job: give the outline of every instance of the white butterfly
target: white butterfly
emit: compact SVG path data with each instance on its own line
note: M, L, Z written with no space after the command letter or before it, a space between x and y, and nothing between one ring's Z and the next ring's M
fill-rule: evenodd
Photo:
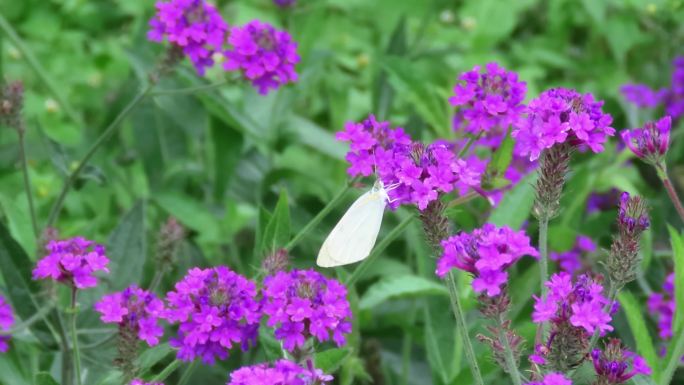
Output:
M372 189L358 198L350 207L333 229L324 242L319 252L316 263L321 267L332 267L355 263L368 257L376 241L380 228L385 207L390 200L387 193L397 185L388 186L387 190L381 181L377 180Z

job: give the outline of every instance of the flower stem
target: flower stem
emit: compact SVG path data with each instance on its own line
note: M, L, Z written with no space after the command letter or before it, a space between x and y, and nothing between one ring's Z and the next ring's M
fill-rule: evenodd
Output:
M681 219L684 223L684 207L679 199L672 183L667 174L665 170L661 171L663 172L659 172L662 182L668 195Z
M27 198L30 216L35 238L39 239L40 235L40 231L37 223L37 219L33 199L26 155L25 140L25 134L22 130L18 130L19 144L19 154L23 177L24 188Z
M112 135L120 125L125 118L132 112L134 108L144 100L148 96L155 84L154 82L150 82L140 91L116 117L95 141L88 150L82 159L78 163L76 169L71 172L65 182L56 201L52 207L46 226L48 227L54 224L61 210L67 194L71 187L75 182L81 172L95 153Z
M547 288L545 284L548 279L548 233L549 219L546 215L539 218L539 247L540 257L539 261L540 275L540 283L541 297L543 301L546 299L547 293ZM548 321L544 321L540 326L540 331L537 332L542 342L545 338L549 327Z
M172 89L164 89L156 90L150 94L153 96L173 95L186 94L190 94L198 92L211 90L219 88L225 86L231 82L228 80L224 80L219 82L210 84L206 84L184 88Z
M471 372L474 379L474 384L479 385L485 385L482 376L470 338L469 338L467 325L460 302L456 286L455 279L452 271L447 276L446 281L451 301L451 305L456 321L458 328L461 332L465 350L466 357L470 365ZM518 381L516 385L520 384L518 375Z
M175 359L168 365L156 376L150 381L153 382L161 382L163 381L171 374L181 365L181 361Z
M504 348L504 354L506 367L514 385L521 385L521 376L516 363L513 352L511 348L510 343L503 326L503 320L499 316L499 326L498 330L499 338L500 342Z
M82 385L81 372L81 364L77 330L76 326L78 311L76 297L77 299L77 289L72 287L71 300L71 307L69 311L71 318L70 328L72 339L72 347L71 352L72 352L75 370L75 383L78 385Z

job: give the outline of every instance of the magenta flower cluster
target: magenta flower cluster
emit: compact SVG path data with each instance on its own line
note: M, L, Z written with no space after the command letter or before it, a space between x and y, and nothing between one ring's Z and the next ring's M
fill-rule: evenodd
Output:
M267 94L269 89L277 89L279 85L297 81L298 77L294 67L300 60L297 51L297 45L287 32L277 30L269 24L255 20L242 27L232 27L228 41L232 48L225 52L226 60L223 68L228 71L242 71L244 77L250 81L261 94Z
M565 272L561 272L551 276L550 280L545 283L549 290L546 300L534 296L535 302L532 318L535 323L550 321L554 324L560 324L568 322L575 327L584 329L590 337L597 329L601 334L614 329L610 324L612 318L610 312L604 311L610 300L603 295L603 286L598 282L587 275L580 275L574 284L571 275ZM611 310L616 304L610 304Z
M474 276L472 283L473 290L477 293L485 292L490 298L501 294L501 287L507 283L508 277L506 269L526 255L538 257L538 251L530 245L530 238L522 231L515 231L507 227L497 227L490 223L485 225L468 233L463 232L448 238L442 241L443 253L437 264L436 274L440 277L444 277L453 268L461 269L470 273Z
M172 0L168 1L158 1L155 5L157 13L149 22L151 28L148 33L148 39L159 43L166 39L172 44L182 49L183 53L190 59L199 74L203 75L208 67L213 66L214 62L212 56L222 48L228 31L228 26L214 6L203 0Z
M392 208L402 204L414 204L423 211L429 203L438 199L439 195L453 191L458 183L479 187L480 175L468 168L467 163L455 155L453 145L445 142L438 142L428 145L413 141L400 127L391 128L389 122L378 122L372 114L362 123L347 122L344 130L336 135L337 140L350 142L351 148L346 157L350 165L348 172L351 176L368 176L374 173L381 179L385 186L393 186L388 192Z
M582 260L582 256L588 253L595 252L597 248L596 244L588 237L580 235L576 239L575 243L572 249L564 252L553 252L549 253L549 258L557 263L561 270L568 273L573 274L580 270L583 265Z
M226 385L321 385L332 381L333 377L325 374L319 369L313 368L310 361L308 367L304 368L293 362L285 359L277 360L273 365L265 363L240 368L231 373L230 380Z
M264 299L263 312L267 318L267 325L275 328L275 337L283 342L284 349L291 351L304 345L308 337L312 336L322 342L332 339L339 347L346 343L345 335L351 332L351 309L346 298L347 292L345 287L336 280L327 278L314 270L294 270L290 272L280 272L265 278L263 292Z
M611 339L606 345L604 350L596 349L592 351L591 356L596 374L601 384L622 384L639 374L644 375L650 375L652 371L646 362L644 358L622 347L620 340L616 339Z
M648 309L650 313L656 315L660 339L667 340L673 337L673 321L675 312L674 281L675 276L674 273L670 273L666 278L666 279L662 286L663 292L655 292L650 295L647 303Z
M517 139L518 151L522 154L528 154L531 160L537 159L543 151L561 143L568 143L573 146L588 147L594 152L601 152L608 136L614 135L615 131L610 125L613 118L608 114L602 112L603 101L596 101L591 93L581 94L575 90L562 88L555 88L543 92L529 103L526 109L526 116L511 134Z
M625 84L620 90L624 98L629 102L640 108L656 108L663 105L666 114L670 116L675 120L679 119L684 113L684 56L674 58L672 64L673 68L672 72L670 85L666 87L656 90L644 84Z
M540 382L538 381L526 383L526 385L572 385L572 381L566 377L562 374L558 373L547 373Z
M667 89L653 90L648 85L631 83L623 85L620 89L620 91L625 99L636 106L642 108L655 108L662 102L667 94Z
M165 308L164 303L151 292L141 289L135 286L132 286L120 292L109 294L104 296L94 305L94 309L101 314L100 320L105 323L113 323L118 324L120 328L125 328L135 333L141 340L145 341L148 345L153 346L159 343L159 339L163 334L163 329L159 324L159 320L165 316Z
M53 240L46 245L47 255L38 261L33 273L33 279L44 279L49 278L79 289L89 288L97 285L97 279L94 274L98 271L109 272L108 267L109 259L105 256L105 247L81 237L75 237L64 240Z
M245 350L256 341L261 314L257 294L256 286L253 282L223 266L205 269L195 268L189 270L186 276L175 285L175 290L167 293L167 306L166 317L171 323L179 323L178 336L170 340L171 345L179 349L177 355L180 360L190 361L199 356L206 363L213 363L216 358L225 359L234 344L238 344Z
M518 80L517 72L509 71L495 63L488 63L482 71L480 66L475 66L473 70L462 73L458 78L459 82L453 89L454 95L448 100L452 105L460 107L454 117L454 127L473 134L487 133L496 127L505 131L508 127L517 123L524 109L523 101L526 93L526 83Z
M15 321L11 306L1 294L0 297L0 331L8 332L13 326ZM6 352L9 347L8 341L9 343L10 336L0 335L0 352Z
M655 122L648 122L641 128L630 130L626 130L621 132L622 139L626 146L639 158L654 165L662 166L662 162L669 146L669 140L672 120L670 116L666 116Z

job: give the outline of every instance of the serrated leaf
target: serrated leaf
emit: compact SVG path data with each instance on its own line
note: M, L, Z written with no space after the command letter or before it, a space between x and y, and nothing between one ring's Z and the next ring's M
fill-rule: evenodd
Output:
M279 198L272 216L269 221L264 231L261 243L261 253L273 251L277 248L285 245L288 241L290 237L290 216L288 198L286 190L282 189Z
M117 291L123 289L131 284L140 282L146 257L145 234L145 201L139 201L124 217L109 237L107 252L110 262L112 288Z
M656 383L660 375L659 366L660 359L655 350L652 339L650 335L644 319L643 308L629 291L622 291L618 297L620 303L627 317L628 322L636 343L637 352L644 357L653 371L653 377Z
M386 278L370 286L361 299L360 304L360 309L365 310L369 310L390 299L415 297L439 295L440 296L448 296L448 291L444 286L438 283L419 276L411 275L405 275L403 276Z
M533 184L537 177L537 173L531 173L524 178L514 187L510 191L506 191L499 205L493 211L488 221L498 226L507 225L514 229L519 229L528 217L533 206L534 200L534 189Z
M351 354L352 350L349 348L335 348L333 349L329 349L315 354L314 357L315 367L320 369L327 374L331 374L337 371L340 367Z

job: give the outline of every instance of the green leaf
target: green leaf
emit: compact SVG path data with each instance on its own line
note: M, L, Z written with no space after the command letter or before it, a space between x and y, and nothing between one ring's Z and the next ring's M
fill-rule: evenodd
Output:
M260 250L262 254L266 252L274 251L276 248L284 246L289 241L290 235L290 216L287 193L285 189L282 189L278 201L273 214L268 223L264 231L261 241L261 246Z
M234 174L238 163L242 155L243 137L240 133L222 121L213 116L210 119L211 125L212 142L214 147L214 179L213 183L214 191L214 198L218 203L223 199L227 185Z
M512 160L513 156L514 141L511 136L511 129L510 126L501 145L494 153L490 162L488 163L485 175L483 177L486 183L495 178L502 176L508 168Z
M259 340L259 346L263 348L265 354L268 360L276 360L283 357L283 350L280 342L275 338L274 333L274 329L272 328L265 327L265 323L262 323L258 338Z
M327 374L331 374L337 371L344 363L348 358L351 354L352 350L349 348L336 348L332 349L329 349L315 354L314 357L315 367L320 369Z
M347 146L343 143L335 140L334 136L330 133L310 120L303 117L292 115L287 121L285 127L298 136L297 140L302 143L323 154L339 160L344 160L347 150Z
M653 371L653 379L657 382L660 375L659 365L660 359L657 354L644 319L643 308L629 291L622 291L618 297L620 303L627 317L628 322L636 343L637 352L646 360Z
M497 207L493 211L489 219L490 222L498 226L502 226L507 225L514 229L519 229L528 217L533 206L535 193L533 185L537 176L535 172L524 177L514 188L504 194L503 198Z
M440 378L443 384L449 383L449 377L440 347L440 342L436 334L434 322L428 305L424 307L425 328L425 345L427 353L427 358L431 368Z
M680 235L676 229L668 225L668 228L673 255L675 279L675 313L673 325L673 330L676 334L684 331L683 327L684 325L684 285L676 283L684 282L684 236Z
M136 361L139 368L143 372L160 362L162 360L174 350L168 343L162 343L158 345L145 350Z
M25 193L19 195L14 200L3 194L0 194L0 207L7 219L10 232L14 238L20 243L24 250L29 250L32 254L36 249L36 243Z
M140 282L146 257L145 232L145 201L139 201L134 206L124 217L109 237L107 250L110 261L111 277L114 290L121 290L129 286L130 284Z
M46 372L37 372L35 376L35 384L38 385L59 385L59 383L52 377L50 373Z
M0 271L7 289L7 294L15 312L21 319L27 319L38 312L40 306L33 295L33 293L37 293L40 289L36 281L31 280L32 274L31 270L34 265L21 247L10 235L4 224L0 223ZM53 336L49 331L47 324L43 321L39 321L31 325L30 329L35 336L45 345L51 347L55 346L55 340Z
M142 162L149 185L152 190L156 190L161 185L163 178L163 173L159 171L166 168L164 156L163 141L163 118L154 104L149 100L141 103L131 114L131 124L136 134L133 136L136 150Z
M391 277L381 280L369 287L363 296L360 302L360 309L365 310L369 310L390 299L427 296L439 295L442 296L448 296L448 291L444 286L438 283L419 276L411 275L405 275L397 277Z
M203 205L197 201L185 196L169 192L164 192L156 195L154 199L157 204L170 214L178 219L184 225L198 232L201 239L215 242L220 239L219 232L219 226L217 218Z

